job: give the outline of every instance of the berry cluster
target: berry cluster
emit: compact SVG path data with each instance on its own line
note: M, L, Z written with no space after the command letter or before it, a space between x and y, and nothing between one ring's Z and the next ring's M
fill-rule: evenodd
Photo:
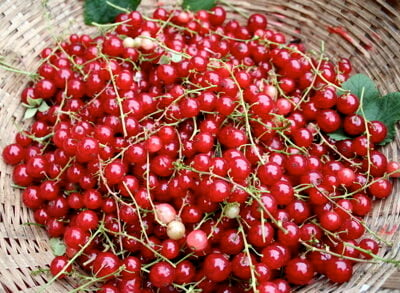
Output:
M50 237L64 239L66 254L55 257L50 266L53 280L71 275L85 282L76 290L86 290L96 283L102 292L290 292L292 285L305 285L321 273L333 282L342 283L351 279L354 263L380 259L377 255L380 244L374 237L365 238L363 218L371 210L372 200L389 197L393 188L389 177L398 177L399 164L388 160L375 146L385 139L388 130L381 121L369 121L359 112L360 98L349 92L339 93L341 84L348 78L352 68L348 59L342 59L335 64L323 56L319 58L306 54L302 43L287 41L284 35L267 28L267 18L259 14L251 15L244 26L235 20L226 20L226 12L221 6L207 12L202 10L195 13L157 8L150 19L136 11L119 15L109 31L98 37L72 34L68 40L42 51L37 81L22 92L22 102L28 106L45 103L49 108L37 112L30 128L17 134L14 142L3 150L4 162L14 166L13 182L23 189L22 198L25 205L34 210L34 220L45 227ZM340 129L353 139L333 141L327 134ZM76 263L87 275L72 269Z

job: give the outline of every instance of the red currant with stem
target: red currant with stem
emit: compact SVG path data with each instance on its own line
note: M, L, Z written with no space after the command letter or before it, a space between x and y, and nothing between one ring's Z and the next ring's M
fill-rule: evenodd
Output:
M232 270L232 266L228 259L222 254L220 253L212 253L207 255L205 259L203 264L204 270L206 277L215 282L221 282L227 279L229 276Z
M207 246L208 244L208 240L207 235L204 231L200 230L193 230L187 235L186 240L187 246L191 249L195 251L200 251L204 250Z
M343 283L349 281L353 273L353 267L350 261L345 259L341 259L336 257L334 257L327 261L326 270L326 275L330 281L337 283Z
M152 266L149 272L149 279L153 286L157 287L158 288L166 287L173 283L175 276L175 270L172 266L172 265L164 261L161 261Z
M72 267L73 266L69 265L68 266L69 260L66 256L56 256L52 261L50 264L50 271L53 276L57 276L58 275L58 279L62 279L66 277L66 275L72 271ZM60 273L62 274L59 275L59 272Z
M293 284L298 285L304 285L309 283L313 277L314 275L314 270L311 263L308 260L299 258L292 258L287 264L285 268L285 275L288 281Z

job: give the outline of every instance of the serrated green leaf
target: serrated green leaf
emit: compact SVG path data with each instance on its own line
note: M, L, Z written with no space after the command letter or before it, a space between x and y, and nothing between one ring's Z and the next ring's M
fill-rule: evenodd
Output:
M65 254L66 248L66 247L63 241L59 238L51 238L49 242L50 246L52 251L55 256L61 256Z
M43 112L47 111L50 107L48 105L44 100L40 106L39 106L38 110L39 112Z
M122 12L121 10L111 6L106 2L109 2L117 6L131 11L136 9L139 4L140 4L141 0L85 0L84 7L84 20L86 24L91 25L94 23L102 24L109 23L113 22L116 16Z
M38 108L30 108L26 109L23 119L24 120L26 120L34 117L38 110Z
M193 11L204 10L209 10L215 6L216 4L216 0L183 0L182 7L185 9Z
M396 134L396 130L395 127L397 122L400 121L400 92L396 92L385 95L384 97L375 99L374 101L367 104L363 107L366 118L370 121L378 120L382 122L386 125L388 129L388 133L386 139L380 144L382 145L386 144L393 140Z
M34 99L28 96L27 98L27 102L29 106L36 107L40 105L41 105L41 104L43 100L44 99Z
M367 76L363 74L356 74L343 83L342 88L349 91L357 96L361 99L362 97L362 103L360 108L356 113L360 115L364 115L367 121L381 121L388 127L388 133L386 139L379 145L384 145L392 141L396 134L396 124L400 119L400 93L398 92L387 94L386 96L382 97L374 82ZM328 136L337 141L349 138L343 131L343 129L340 129L333 133L329 133ZM343 93L339 91L338 94Z
M343 130L344 129L338 129L337 131L329 133L327 133L328 136L336 141L339 141L344 140L350 138L350 137L345 134Z
M369 101L374 99L380 97L380 93L375 84L374 81L364 74L357 74L350 77L347 81L342 84L342 88L349 91L353 94L360 98L363 92L363 102L365 103L369 103Z

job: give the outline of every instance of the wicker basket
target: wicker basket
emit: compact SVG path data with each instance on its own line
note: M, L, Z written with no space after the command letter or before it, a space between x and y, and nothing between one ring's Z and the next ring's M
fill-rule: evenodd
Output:
M230 2L241 9L266 13L269 18L270 26L296 38L302 39L310 49L319 49L321 41L325 42L326 51L333 57L349 57L358 71L366 73L377 82L382 92L400 91L400 2L380 0L298 0L284 1L260 0L246 1L234 0ZM82 19L82 1L72 0L55 0L49 1L27 0L0 0L0 55L4 56L7 63L28 71L34 71L38 64L37 56L42 49L52 43L55 37L61 37L72 32L94 32L93 28L84 25ZM0 160L0 292L34 292L50 278L45 275L32 276L31 271L47 265L51 261L52 257L45 231L37 227L22 224L32 221L32 214L21 203L19 190L11 188L11 169ZM357 265L354 276L350 282L337 287L325 281L316 282L301 291L308 292L388 292L400 288L400 281L393 266L384 264ZM22 122L23 109L20 105L19 95L29 81L26 76L0 70L0 149L13 141L13 134L26 122ZM400 259L400 198L398 194L400 184L395 184L395 195L384 201L378 202L368 220L371 228L381 233L395 245L392 249L382 249L381 254L387 257ZM47 291L51 292L67 292L74 287L73 280L56 281ZM384 149L384 153L394 160L400 160L399 153L400 135L396 140ZM343 26L348 32L348 38L328 32L327 27ZM143 0L140 10L148 10L155 6L155 2Z

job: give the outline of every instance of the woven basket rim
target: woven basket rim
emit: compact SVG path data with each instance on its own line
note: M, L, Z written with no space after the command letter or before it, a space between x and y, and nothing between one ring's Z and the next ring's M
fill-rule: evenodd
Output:
M267 14L270 26L296 38L300 38L314 50L319 48L321 39L325 41L327 54L335 58L349 56L358 72L364 72L376 81L381 91L385 93L400 90L400 67L396 67L400 58L400 3L394 0L367 0L363 2L346 0L317 0L311 1L293 0L285 3L281 1L263 0L247 1L237 0L231 2L238 8L248 12L259 11ZM46 2L18 0L5 0L0 3L0 56L4 56L6 62L29 71L35 70L38 65L37 56L42 49L55 41L53 37L82 31L92 34L97 30L83 25L82 14L82 1L74 0L69 1L55 0ZM33 221L32 213L22 205L18 191L10 186L12 169L0 161L0 291L11 292L34 292L50 278L45 276L34 276L29 273L39 266L46 266L52 258L45 231L36 227L21 224ZM29 82L28 77L0 70L0 149L13 141L13 135L19 127L28 125L31 121L22 121L23 108L19 103L19 96L22 90ZM393 275L392 280L387 282L388 277L396 271L394 267L387 265L357 265L355 275L349 283L337 286L322 280L298 291L303 292L316 292L322 290L326 292L385 292L385 290L400 288L400 275ZM366 221L373 227L394 243L393 249L383 249L380 254L400 260L400 236L398 223L400 223L400 197L393 196L387 200L375 204L375 208ZM68 292L75 284L72 279L58 281L48 288L48 292ZM399 161L400 136L397 135L394 142L384 148L383 152L394 160ZM148 11L157 5L157 0L143 0L139 11ZM343 27L349 35L348 40L339 34L329 32L328 27ZM398 194L400 186L396 182L394 194ZM174 1L165 1L168 5ZM233 17L240 19L239 14Z

